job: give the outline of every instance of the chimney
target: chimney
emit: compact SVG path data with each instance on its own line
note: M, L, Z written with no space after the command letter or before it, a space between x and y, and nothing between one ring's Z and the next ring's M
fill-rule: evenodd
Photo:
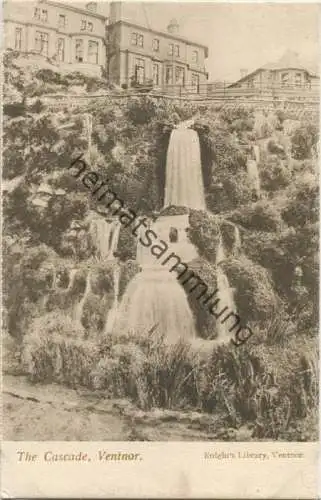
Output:
M178 34L179 32L179 25L176 19L172 19L167 27L167 29L168 33L173 34Z
M97 11L97 2L90 2L86 5L86 9L91 12L96 13Z
M112 24L117 22L121 20L121 12L122 2L118 1L113 1L110 3L109 20L109 24Z
M241 68L243 69L240 70L241 78L244 78L248 73L248 69Z

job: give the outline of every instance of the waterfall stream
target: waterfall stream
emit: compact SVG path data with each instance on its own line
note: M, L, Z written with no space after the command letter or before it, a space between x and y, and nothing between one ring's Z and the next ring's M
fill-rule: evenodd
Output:
M91 291L91 282L90 271L89 271L86 277L86 284L84 293L80 301L76 307L74 311L74 317L75 321L81 324L82 322L82 318L84 306L86 301L87 297Z
M226 257L222 237L220 237L216 258L217 274L217 287L219 291L218 296L220 300L216 309L214 313L219 314L226 306L226 311L218 319L216 323L218 336L217 339L219 341L229 341L232 335L229 331L229 324L221 321L226 317L228 313L232 312L236 312L236 308L233 295L233 291L229 284L228 278L222 269L220 264L224 261Z
M236 257L240 254L241 250L241 240L239 228L235 225L234 228L234 243L232 253L234 257Z
M143 269L130 282L119 305L113 329L114 333L128 333L134 335L143 335L155 328L153 335L161 335L169 342L174 342L181 338L190 340L196 337L194 319L187 299L186 292L177 280L175 275L159 263L148 247L141 244L139 238L144 236L147 228L143 228L137 242L137 260ZM181 206L197 209L205 209L205 200L201 166L200 145L197 131L186 128L192 124L193 119L180 124L176 129L172 131L167 153L165 195L164 207L172 205ZM174 232L177 238L171 244L178 249L185 249L187 254L194 256L198 253L189 251L186 233L187 224L178 216L159 217L153 226L157 235L170 243L170 231Z
M111 333L113 329L116 320L118 308L119 294L120 272L120 267L117 265L114 267L113 274L114 299L112 307L108 312L107 317L105 328L105 333Z
M75 277L77 273L77 269L75 268L73 269L71 269L69 275L69 283L67 289L67 290L71 290L73 287L75 279Z
M171 205L182 206L200 210L205 209L205 202L201 163L200 148L199 138L197 132L182 126L172 131L167 153L166 172L165 193L164 208Z
M98 218L91 221L90 228L90 233L96 252L97 257L101 260L109 260L113 259L113 255L117 248L121 224L116 220L111 222L107 222L104 218Z
M257 163L257 161L253 159L248 159L247 162L247 171L249 180L251 185L257 196L259 196L261 191L260 184L260 178Z
M115 333L124 333L137 336L147 334L155 327L154 335L163 335L168 342L175 342L181 338L187 339L191 339L195 337L194 320L188 302L185 291L177 281L176 277L170 273L165 269L147 269L137 274L129 284L126 290L120 305L114 328Z

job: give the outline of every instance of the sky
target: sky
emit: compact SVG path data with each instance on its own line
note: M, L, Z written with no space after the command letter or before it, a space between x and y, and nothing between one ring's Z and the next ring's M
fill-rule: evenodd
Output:
M201 3L190 2L186 3L176 2L167 3L159 2L125 2L123 10L125 16L133 21L142 23L156 29L165 30L170 20L176 18L180 26L180 34L192 40L198 41L209 47L209 56L206 63L210 81L220 79L231 81L239 78L241 69L253 70L267 63L275 61L281 57L287 49L298 52L304 62L317 65L320 57L320 47L318 37L318 32L320 20L320 5L303 3L290 3L286 4L274 3L221 3L213 2Z

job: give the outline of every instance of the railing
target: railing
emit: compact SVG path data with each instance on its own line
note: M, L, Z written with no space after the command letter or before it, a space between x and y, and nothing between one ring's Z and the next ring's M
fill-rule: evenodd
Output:
M157 99L165 99L196 102L209 102L230 105L241 103L258 107L275 106L280 107L296 106L305 111L317 112L319 105L319 86L311 84L311 88L299 87L293 85L283 86L260 86L253 88L242 88L230 87L230 83L224 82L219 84L207 83L195 86L189 85L168 85L153 87L149 86L145 88L143 85L138 88L134 87L127 89L118 88L101 90L101 93L93 95L88 94L80 95L61 95L57 94L45 95L41 97L42 102L47 106L54 109L63 108L64 106L73 107L82 107L91 101L110 102L117 100L124 103L132 97L148 95L152 98Z
M250 87L233 87L231 82L222 82L218 83L207 83L195 85L169 85L155 86L147 90L152 93L158 93L166 95L174 95L180 97L215 97L219 98L238 97L260 97L264 96L277 98L283 96L291 98L305 98L314 97L318 98L320 91L319 83L313 83L302 85L289 84L285 85L279 84L268 85L263 83Z

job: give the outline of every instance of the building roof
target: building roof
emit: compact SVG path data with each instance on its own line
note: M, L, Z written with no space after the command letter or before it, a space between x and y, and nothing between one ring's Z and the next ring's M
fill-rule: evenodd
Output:
M57 7L61 8L65 8L71 10L71 11L98 18L105 21L108 17L96 12L91 11L87 9L79 7L75 4L73 5L72 3L68 2L49 0L44 0L44 3Z
M240 83L246 80L258 72L266 70L273 71L283 70L288 69L296 69L304 71L310 75L318 77L319 69L310 64L306 64L302 62L298 53L288 50L283 55L281 58L274 62L268 63L258 68L244 76L229 86L234 86L235 84Z
M136 28L143 31L152 33L156 35L163 36L173 40L181 41L190 45L196 46L204 49L206 59L208 56L208 47L198 42L195 42L185 37L180 36L176 33L174 34L164 31L154 30L143 26L138 24L133 23L124 20L120 20L108 25L107 29L112 26L118 25L122 24L127 26Z
M290 69L298 69L303 70L309 73L314 73L309 66L309 64L304 64L300 58L299 54L293 51L287 50L280 59L275 62L269 63L263 66L259 69L275 70Z

